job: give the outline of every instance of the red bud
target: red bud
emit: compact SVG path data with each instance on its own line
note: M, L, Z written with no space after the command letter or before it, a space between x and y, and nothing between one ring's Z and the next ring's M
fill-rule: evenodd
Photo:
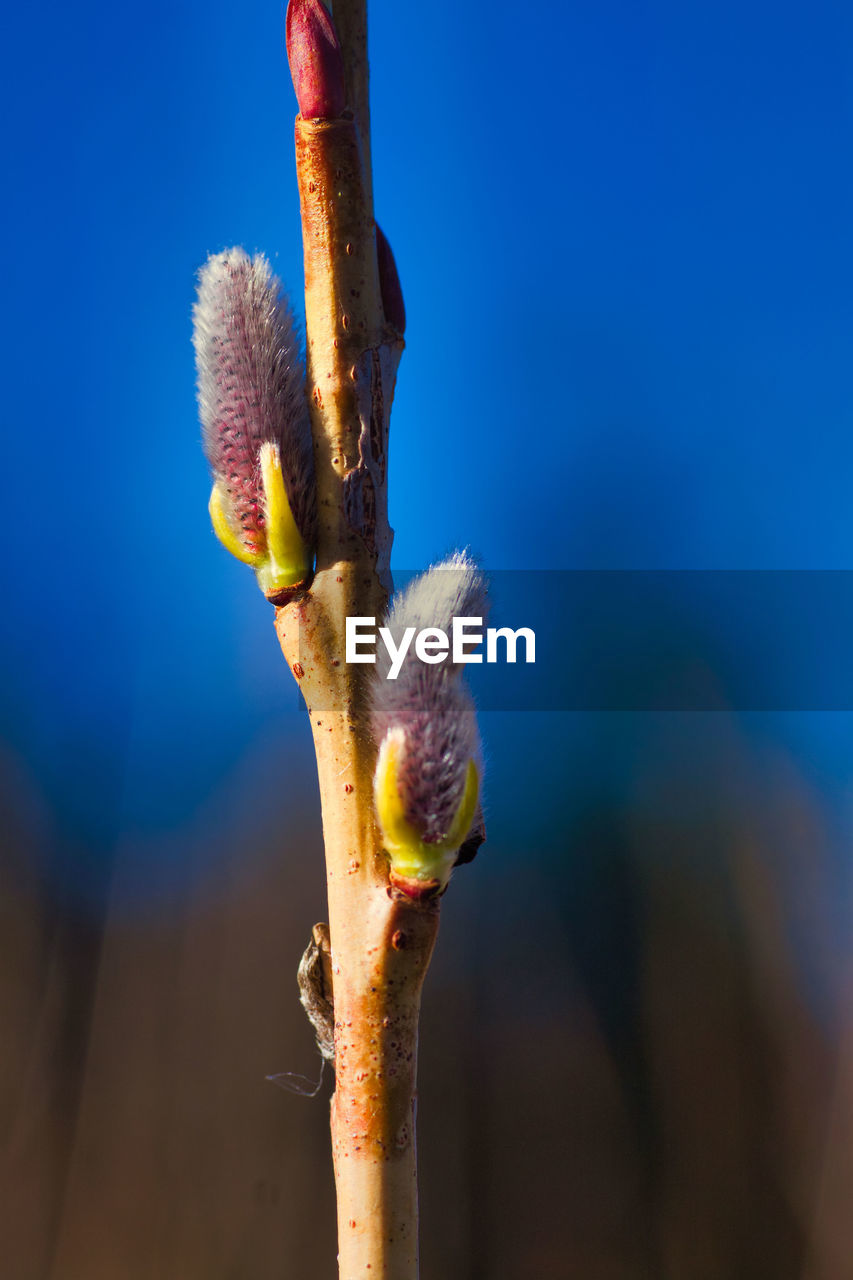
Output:
M289 0L286 18L286 42L289 65L301 115L306 119L335 118L342 114L346 104L343 61L340 46L331 16L320 0Z
M381 229L377 223L376 228L376 240L379 278L382 304L386 320L401 333L405 333L406 319L405 306L400 282L394 257L389 243Z
M442 894L444 890L439 879L420 880L414 877L406 877L398 874L392 868L389 873L393 896L394 890L398 894L415 901L426 902L436 898ZM402 946L395 946L395 949L402 949Z

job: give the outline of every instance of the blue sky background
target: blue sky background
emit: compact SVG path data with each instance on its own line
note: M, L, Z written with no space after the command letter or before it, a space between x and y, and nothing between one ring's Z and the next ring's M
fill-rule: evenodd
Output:
M416 569L455 545L470 544L491 568L849 568L853 562L853 289L851 144L853 13L847 3L580 3L403 5L374 0L369 10L376 212L395 250L410 319L392 426L391 507L397 566ZM282 3L152 3L141 10L87 0L75 6L16 6L6 14L0 79L10 179L3 204L6 304L2 313L5 551L0 643L3 774L38 848L56 847L49 874L82 898L101 891L117 841L137 850L141 896L166 893L190 834L215 852L243 811L270 815L288 798L314 804L309 738L252 574L220 550L207 523L208 477L200 448L189 328L195 272L208 253L236 243L267 252L299 300L303 268L291 138L295 104L285 61ZM647 731L574 717L487 717L495 858L523 857L525 846L553 848L567 791L623 784ZM845 808L853 764L853 729L847 716L777 717L758 726ZM534 819L518 813L521 794L534 795Z

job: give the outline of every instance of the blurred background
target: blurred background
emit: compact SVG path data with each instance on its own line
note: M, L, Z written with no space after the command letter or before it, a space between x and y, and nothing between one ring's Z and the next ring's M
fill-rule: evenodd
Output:
M195 272L208 254L235 243L267 252L299 304L302 265L282 3L47 4L8 10L0 55L8 186L4 200L3 601L0 628L0 1207L4 1280L245 1280L336 1275L327 1079L313 1100L277 1089L264 1076L289 1070L317 1080L320 1064L296 995L295 964L325 907L318 802L308 730L252 574L221 551L209 528L189 331ZM852 562L853 12L847 4L667 0L403 5L370 0L376 212L395 250L410 319L392 427L390 484L396 567L411 571L466 543L494 570L847 570ZM847 1280L853 1272L853 952L850 945L853 717L842 705L747 711L722 686L713 710L597 709L484 712L489 842L445 898L440 943L425 991L419 1109L424 1279ZM707 657L702 635L668 614L674 648ZM808 623L793 606L782 630Z

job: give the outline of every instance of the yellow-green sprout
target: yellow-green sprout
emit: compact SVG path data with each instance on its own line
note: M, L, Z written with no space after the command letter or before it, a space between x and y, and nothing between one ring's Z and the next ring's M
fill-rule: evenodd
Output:
M385 848L396 877L409 881L435 881L442 886L446 883L457 860L458 853L473 824L479 802L479 772L474 758L468 759L461 796L444 835L428 842L409 815L405 790L405 773L402 763L407 747L405 731L399 727L387 733L380 748L374 783L375 803Z

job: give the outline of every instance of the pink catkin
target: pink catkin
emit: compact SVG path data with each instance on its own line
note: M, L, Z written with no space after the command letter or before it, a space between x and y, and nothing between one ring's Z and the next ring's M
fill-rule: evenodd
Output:
M411 646L396 680L386 679L390 662L384 646L378 646L372 697L372 725L377 746L391 729L403 729L406 743L397 780L409 820L426 843L440 841L450 828L461 799L470 759L474 759L482 776L482 754L473 699L463 677L464 666L452 664L450 656L438 665L421 663ZM438 628L450 635L453 617L481 617L484 625L488 611L486 579L469 556L459 552L416 579L394 599L385 622L398 645L406 628Z
M264 514L258 458L263 443L275 443L279 447L285 484L295 520L307 545L313 545L316 518L310 426L305 395L305 377L296 328L290 308L266 259L260 254L252 259L238 247L211 257L200 272L198 298L193 311L199 406L204 449L215 478L225 492L231 524L249 552L264 550Z

